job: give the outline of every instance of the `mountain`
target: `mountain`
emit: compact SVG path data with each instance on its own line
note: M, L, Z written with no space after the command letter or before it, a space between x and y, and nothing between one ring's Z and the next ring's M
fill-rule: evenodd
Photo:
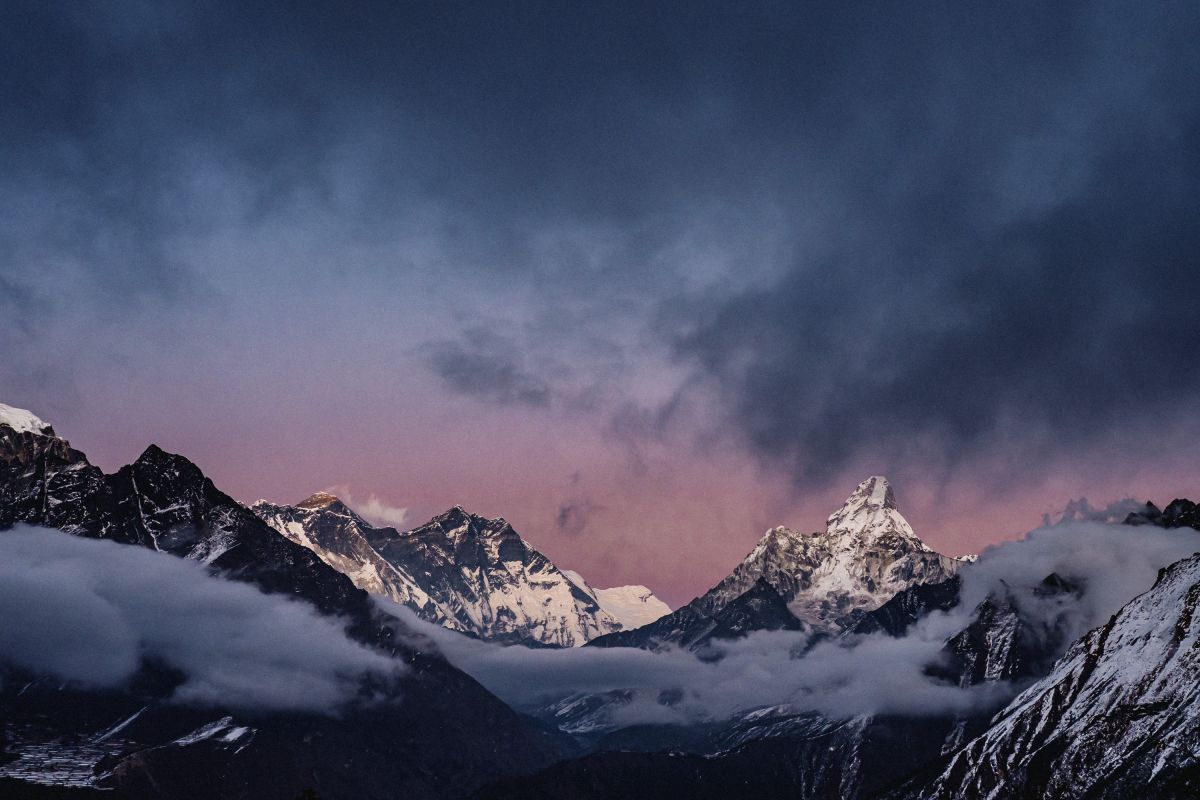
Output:
M918 621L933 611L948 611L958 605L962 582L959 573L939 583L916 584L898 593L891 599L876 609L865 613L846 629L845 635L867 635L879 632L895 637L903 636Z
M293 798L307 788L332 796L387 796L437 797L462 794L499 775L536 769L574 750L564 738L519 715L435 652L412 643L401 625L375 608L368 595L306 548L291 542L220 490L189 460L151 445L135 462L107 476L34 415L0 407L0 530L21 523L52 527L83 537L116 541L202 562L224 578L251 583L265 592L297 598L344 622L347 635L406 665L405 675L391 701L352 707L337 718L313 714L236 711L220 707L193 708L169 702L180 675L153 663L145 662L130 686L117 690L87 690L3 665L0 677L0 715L5 736L0 741L0 778L15 777L53 783L96 784L141 797L238 797Z
M842 719L784 705L743 711L730 718L688 726L642 725L620 728L613 722L621 708L633 700L632 692L610 692L603 695L575 696L539 711L540 717L589 741L598 753L559 763L534 776L503 779L483 790L478 797L668 797L682 793L690 797L742 796L751 792L755 797L866 798L888 790L919 769L939 769L962 744L987 730L993 705L965 715L946 712L909 716L892 714L860 715ZM985 683L1000 685L1039 678L1068 643L1047 634L1056 629L1023 613L1014 589L988 596L967 618L965 627L948 637L942 649L943 659L931 661L927 673L936 681L965 687ZM935 610L946 611L959 606L962 579L956 575L938 584L915 584L879 608L864 614L842 635L852 647L854 637L871 635L904 636L915 623ZM1078 599L1078 588L1053 574L1029 591L1038 598L1062 600L1065 614L1071 599ZM758 581L758 594L775 593L765 580ZM674 698L664 696L659 702L668 706ZM975 797L969 793L946 797Z
M534 775L504 777L475 793L476 800L578 800L582 798L637 798L669 800L679 797L713 800L732 798L834 800L873 797L907 775L914 766L939 759L942 723L918 718L877 718L836 721L812 715L793 721L788 735L757 738L708 755L665 748L657 752L640 752L632 748L615 748L560 762Z
M718 585L673 613L643 628L599 638L589 643L594 646L630 646L650 649L698 640L724 608L763 580L783 599L792 615L816 632L834 633L848 628L864 613L879 607L900 592L916 584L942 582L956 573L967 561L937 554L918 538L897 508L894 493L886 478L874 476L863 481L836 512L829 516L824 533L805 535L782 526L768 530L750 554ZM754 629L752 621L745 620L744 630Z
M514 796L527 788L530 796L572 797L569 787L587 785L603 797L637 792L637 772L673 776L674 783L646 796L683 792L693 796L720 796L716 787L754 786L758 796L872 797L922 770L937 775L960 748L988 730L995 704L986 704L962 713L947 711L919 716L863 715L841 719L786 705L745 710L726 720L712 720L691 726L639 725L620 727L620 710L634 700L633 692L610 692L603 695L572 696L538 711L539 717L585 738L594 750L626 751L593 755L561 763L533 778L502 780L480 795L486 797ZM1087 602L1087 584L1052 573L1030 585L1011 585L1001 580L963 619L962 627L946 636L939 658L931 658L924 671L934 683L966 687L989 685L998 704L1047 674L1070 645L1069 623ZM932 612L949 612L961 606L963 577L958 573L939 583L914 584L874 610L862 613L839 637L852 649L863 636L902 637ZM660 638L668 638L667 623L683 629L700 618L693 607L686 607L658 622ZM598 639L593 645L618 644L638 631ZM949 789L942 797L969 797L985 795ZM659 704L669 705L674 699L664 692Z
M677 646L701 651L715 641L736 639L756 630L805 630L810 628L791 613L786 601L766 578L760 578L744 593L723 606L710 616L705 616L692 603L637 629L613 633L596 639L587 644L596 647L636 647L654 650Z
M641 585L629 585L595 590L577 571L563 570L564 574L579 587L596 599L602 609L609 613L621 626L622 630L629 630L646 625L670 613L670 607L654 595L648 587Z
M251 510L281 534L319 555L321 559L350 577L358 587L408 606L424 618L454 630L500 642L570 647L622 628L621 623L603 607L597 595L581 579L563 571L525 541L504 519L484 519L457 506L415 529L403 533L393 528L372 526L332 495L319 493L294 506L277 506L260 500Z
M1200 506L1196 503L1186 499L1175 499L1162 510L1151 502L1147 502L1139 511L1131 512L1123 522L1128 525L1143 525L1148 524L1166 528L1189 527L1195 529L1200 529Z
M1200 748L1200 623L1200 558L1198 554L1163 569L1153 588L1130 602L1106 623L1077 641L1047 676L1029 688L997 715L988 731L959 751L936 779L905 794L920 798L997 797L1028 798L1057 797L1119 798L1127 797L1190 798L1200 795L1200 767L1193 756Z

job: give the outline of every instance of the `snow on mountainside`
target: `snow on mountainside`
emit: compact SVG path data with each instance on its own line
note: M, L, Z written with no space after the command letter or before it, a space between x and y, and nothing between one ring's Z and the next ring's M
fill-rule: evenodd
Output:
M309 787L323 796L464 796L490 778L547 764L571 750L568 743L527 722L439 654L410 645L399 622L377 610L367 594L308 549L287 539L215 486L193 462L152 445L132 464L106 475L48 427L29 429L26 415L11 415L0 423L0 532L22 523L59 529L82 538L101 539L203 562L223 579L248 583L269 594L285 595L338 619L348 637L406 665L400 690L404 703L391 702L386 685L369 686L373 702L337 717L255 712L248 718L220 703L193 708L171 699L184 674L153 657L153 648L127 688L99 691L17 669L0 656L0 783L13 776L56 784L76 780L113 789L114 797L295 797ZM202 730L227 716L239 721L214 738L185 740L189 732ZM64 594L52 586L46 589L60 602L87 594ZM252 737L229 738L241 727L254 728ZM273 642L253 643L271 653Z
M650 589L641 585L631 585L604 589L596 589L595 593L602 607L611 614L626 628L636 628L654 621L671 612L670 607L654 595Z
M631 585L601 589L593 589L580 574L572 570L563 570L564 574L577 586L596 599L600 606L617 620L624 629L634 629L652 622L672 612L670 607L654 595L648 587L640 585Z
M698 601L700 608L709 614L748 590L760 576L766 578L788 601L793 614L818 629L837 630L852 622L856 615L876 608L912 584L941 582L957 572L965 562L933 552L914 532L897 508L894 493L886 477L872 476L861 482L841 507L828 518L825 532L809 536L781 526L768 531L756 547L729 576Z
M388 527L373 527L334 496L320 492L295 506L278 506L260 500L251 509L281 534L307 547L352 579L357 587L406 605L426 619L451 629L498 641L569 647L581 645L594 637L622 629L620 624L582 579L570 577L532 547L503 519L484 519L457 506L418 528L404 532Z
M0 402L0 425L6 425L19 433L29 433L53 435L53 431L50 425L44 422L30 411L13 407Z
M959 752L935 781L912 795L925 798L1096 797L1195 797L1200 791L1200 772L1194 754L1200 751L1200 631L1200 554L1163 569L1154 588L1130 602L1108 622L1076 642L1047 676L1024 692L995 718L990 729Z
M768 530L750 554L718 586L669 615L634 631L627 631L593 642L602 646L658 647L702 640L703 634L726 607L752 590L761 579L783 598L792 614L815 631L838 632L853 624L862 614L879 607L900 592L916 584L941 582L956 574L967 561L937 554L917 537L897 508L893 491L886 478L874 476L863 481L836 512L829 516L825 532L807 535L782 526ZM778 627L779 621L774 614L768 627ZM754 628L751 620L744 620L749 630Z
M367 530L373 527L333 495L320 491L294 506L279 506L261 499L249 509L275 530L292 541L309 549L325 562L350 578L357 587L378 596L387 597L422 612L423 616L454 630L465 631L465 627L459 625L450 611L439 606L425 593L412 575L384 559L368 541Z

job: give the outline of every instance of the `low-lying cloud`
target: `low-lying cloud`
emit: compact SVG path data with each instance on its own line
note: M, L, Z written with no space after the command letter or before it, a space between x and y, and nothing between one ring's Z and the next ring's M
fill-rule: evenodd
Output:
M145 659L156 659L187 675L171 698L180 703L275 710L333 713L354 698L365 673L394 677L402 667L400 663L348 639L337 620L321 616L310 606L283 596L265 594L251 585L218 578L198 563L131 546L81 538L56 531L22 526L0 537L0 660L40 674L50 674L89 688L119 687L133 677Z
M963 571L962 601L954 610L931 614L901 639L878 634L823 641L810 648L807 634L795 632L757 632L741 640L715 645L723 657L702 659L684 649L653 652L629 648L588 648L548 650L496 645L469 639L418 620L411 611L389 604L387 609L429 638L452 661L516 708L530 710L567 696L633 689L633 701L612 707L609 725L720 720L750 709L784 705L796 711L814 711L833 718L890 713L918 716L961 712L999 706L1020 687L998 683L962 688L930 676L928 668L944 660L944 641L968 625L978 604L992 594L1015 602L1030 630L1058 630L1055 657L1076 637L1102 623L1136 595L1152 587L1159 568L1200 550L1200 534L1189 529L1167 530L1087 523L1068 523L1032 532L1023 540L991 548ZM1052 572L1082 588L1079 593L1047 597L1035 591ZM657 700L664 691L677 697L668 707Z

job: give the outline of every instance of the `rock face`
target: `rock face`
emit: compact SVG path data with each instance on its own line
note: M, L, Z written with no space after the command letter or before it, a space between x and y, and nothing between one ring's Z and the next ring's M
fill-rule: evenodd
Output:
M874 610L910 586L943 582L958 572L966 561L937 554L918 538L898 510L892 488L885 478L876 476L862 481L842 506L828 518L825 532L808 535L780 526L767 531L753 551L717 586L672 614L638 630L596 640L593 644L654 648L696 640L726 606L753 588L760 580L766 582L785 602L791 614L816 632L835 633L850 627L863 613Z
M525 541L504 519L486 519L456 506L422 526L406 532L370 525L335 497L320 492L295 506L276 506L260 500L251 509L278 532L309 549L355 582L355 586L412 608L420 617L452 629L494 641L565 647L581 645L595 637L622 629L619 621L603 607L596 594L582 580L563 571Z
M1162 510L1151 502L1147 502L1139 511L1131 512L1126 518L1124 523L1130 525L1139 525L1150 524L1165 528L1190 527L1194 529L1200 529L1200 508L1196 503L1186 499L1175 499Z
M765 578L761 578L744 593L723 606L713 616L702 616L691 604L669 614L642 628L610 634L590 642L591 647L639 647L658 650L667 647L685 647L694 651L703 650L714 641L737 639L755 630L805 630L809 628L791 613L785 600Z
M1196 613L1200 597L1200 556L1193 556L1164 569L1154 587L1128 604L1106 624L1078 640L1045 678L1033 685L996 716L989 730L958 752L938 778L910 794L922 798L1007 797L1195 797L1200 791L1200 773L1193 755L1200 747L1200 703L1196 694L1200 676L1200 620Z
M883 633L895 637L903 636L918 621L933 611L948 611L958 605L961 588L961 576L957 575L939 583L914 585L896 595L877 609L864 614L845 630L845 635Z
M101 784L135 796L293 798L308 788L324 796L439 796L467 794L486 779L536 768L571 752L570 744L523 718L437 654L410 643L401 625L377 611L367 594L307 548L289 541L216 487L187 459L150 446L135 463L107 476L33 415L0 413L0 530L23 522L201 561L224 577L296 598L346 622L346 634L408 665L394 701L348 709L341 717L187 708L167 702L180 676L147 662L129 688L118 691L87 691L40 676L20 673L0 663L0 715L6 735L0 742L0 778L16 776L52 783ZM70 766L48 774L51 764Z

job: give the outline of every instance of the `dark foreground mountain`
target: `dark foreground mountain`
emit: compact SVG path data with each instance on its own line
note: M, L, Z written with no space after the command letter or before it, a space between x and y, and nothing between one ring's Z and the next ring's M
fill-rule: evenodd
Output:
M0 686L0 715L6 735L0 745L0 775L44 782L100 785L137 796L170 797L292 798L309 788L327 797L458 797L496 776L533 770L571 752L570 742L516 713L430 649L411 644L397 622L377 611L367 594L309 550L286 539L217 488L189 460L152 446L134 463L106 476L37 417L4 407L0 416L0 529L23 523L57 528L82 537L107 540L200 561L224 577L302 600L344 621L348 635L407 666L401 684L392 701L347 708L340 717L315 714L253 713L221 708L192 708L167 702L181 677L161 665L145 664L131 687L118 691L84 691L63 682L6 668Z
M925 785L910 786L901 795L925 798L995 797L1194 798L1200 795L1200 693L1200 619L1196 614L1200 598L1200 555L1164 568L1153 588L1127 605L1107 623L1078 640L1047 676L1018 697L994 719L988 731L957 752L939 776Z

